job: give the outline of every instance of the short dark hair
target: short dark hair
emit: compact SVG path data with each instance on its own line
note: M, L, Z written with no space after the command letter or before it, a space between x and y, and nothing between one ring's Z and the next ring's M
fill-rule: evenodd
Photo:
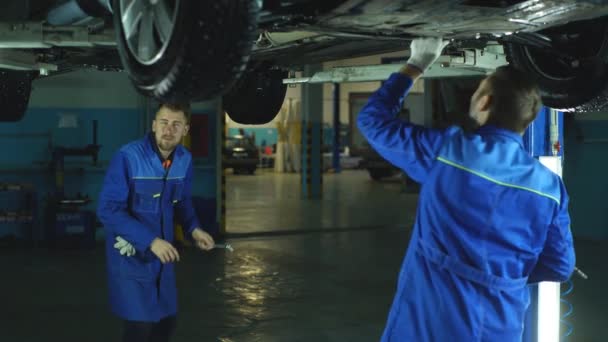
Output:
M523 72L514 68L513 66L508 65L499 67L487 78L492 94L492 99L489 112L490 116L488 122L502 128L518 132L524 132L528 126L536 117L542 105L540 94L537 84L533 79Z
M161 102L158 107L158 112L162 107L166 107L172 111L181 111L184 115L186 119L187 123L188 122L190 121L191 113L191 107L189 103L185 102Z

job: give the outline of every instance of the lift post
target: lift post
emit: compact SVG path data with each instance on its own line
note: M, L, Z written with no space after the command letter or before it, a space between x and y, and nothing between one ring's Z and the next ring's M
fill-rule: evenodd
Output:
M531 301L527 315L523 339L526 342L557 342L561 341L560 330L560 284L553 282L542 282L530 287ZM563 151L563 113L553 109L543 107L539 113L536 120L530 125L524 136L524 146L531 155L561 177L562 173Z

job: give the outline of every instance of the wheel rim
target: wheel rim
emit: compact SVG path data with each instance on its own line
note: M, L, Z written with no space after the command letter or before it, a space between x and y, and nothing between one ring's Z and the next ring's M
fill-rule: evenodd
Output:
M120 0L120 10L122 31L129 50L132 56L140 63L146 65L151 65L160 59L166 50L170 41L175 25L180 0Z

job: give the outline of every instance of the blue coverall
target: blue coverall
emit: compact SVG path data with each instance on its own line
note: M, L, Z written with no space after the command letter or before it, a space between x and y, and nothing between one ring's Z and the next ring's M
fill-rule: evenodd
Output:
M193 229L200 226L191 201L191 180L193 171L191 154L180 144L173 152L171 166L166 170L163 165L152 133L142 139L123 146L113 158L108 169L100 196L97 214L104 226L106 237L106 248L110 303L113 312L122 319L133 321L155 322L177 313L177 302L176 283L173 263L162 264L150 249L151 242L157 237L170 242L174 242L174 214L189 237ZM114 246L118 235L132 244L136 250L136 255L129 257L121 255Z
M422 184L416 221L398 279L398 287L381 341L521 341L524 317L529 304L529 284L541 281L566 281L573 271L575 260L568 210L568 197L561 179L524 151L522 137L514 132L486 125L474 133L466 133L456 126L441 130L425 128L400 120L397 116L413 80L403 74L393 74L371 98L358 116L358 127L374 148L385 158Z

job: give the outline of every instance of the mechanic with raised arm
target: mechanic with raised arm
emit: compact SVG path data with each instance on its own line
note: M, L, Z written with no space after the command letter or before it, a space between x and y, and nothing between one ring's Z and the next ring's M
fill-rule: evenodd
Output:
M527 76L508 66L501 67L482 81L471 99L470 116L480 127L468 133L456 126L441 130L419 127L396 117L412 84L440 55L446 43L438 38L418 38L411 43L411 57L399 73L393 74L371 98L358 117L358 127L373 147L385 158L422 184L416 221L398 279L398 287L381 341L521 341L525 314L530 302L528 284L544 281L564 282L573 272L575 260L568 210L568 195L560 178L529 155L523 147L522 135L542 106L537 86Z
M162 104L152 125L152 132L142 139L123 146L113 158L107 172L99 200L98 215L106 231L106 250L111 310L126 322L123 337L123 342L156 341L168 341L175 328L177 308L177 298L174 265L180 258L178 251L172 244L174 237L174 215L201 250L211 250L214 246L214 239L202 230L191 201L192 156L180 143L188 131L189 105Z

